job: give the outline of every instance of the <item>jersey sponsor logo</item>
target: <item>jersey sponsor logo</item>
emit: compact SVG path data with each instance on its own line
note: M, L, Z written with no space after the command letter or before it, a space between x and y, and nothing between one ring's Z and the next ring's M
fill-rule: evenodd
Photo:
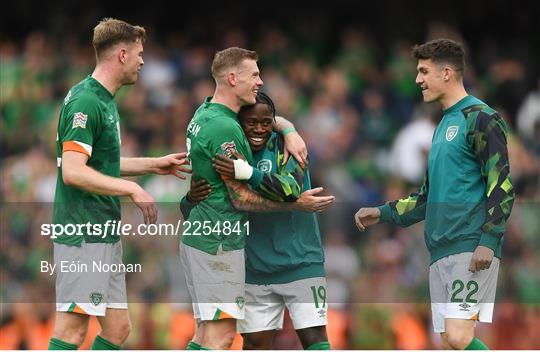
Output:
M271 160L265 159L261 159L257 164L257 168L261 171L266 173L267 172L271 172L272 168L272 164Z
M450 126L447 128L446 135L446 140L450 142L451 141L456 137L459 129L459 126Z
M220 147L224 155L230 158L234 157L233 156L233 151L235 152L237 151L236 146L234 141L229 141L231 142L225 142L220 145Z
M243 308L245 304L245 300L244 297L240 296L236 297L236 302L237 306L241 309Z
M78 127L82 128L86 128L86 124L89 116L81 112L78 112L74 114L74 116L72 128L76 128Z
M103 294L96 292L92 292L90 295L90 300L93 305L98 306L101 302L103 298Z

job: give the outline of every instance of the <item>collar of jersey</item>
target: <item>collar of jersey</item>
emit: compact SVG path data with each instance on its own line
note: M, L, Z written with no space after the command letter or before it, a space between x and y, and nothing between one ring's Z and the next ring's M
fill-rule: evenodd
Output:
M237 120L237 113L232 110L226 106L222 104L218 103L215 103L211 102L212 97L211 96L206 98L204 104L205 108L211 108L223 113L228 116Z
M110 99L113 99L114 97L107 88L106 88L97 80L90 75L88 75L88 79L96 83L99 88L100 89L105 93L107 97L110 97Z
M466 107L474 104L475 97L471 96L472 95L467 95L456 103L447 109L443 110L444 114L448 114L457 111L461 110Z

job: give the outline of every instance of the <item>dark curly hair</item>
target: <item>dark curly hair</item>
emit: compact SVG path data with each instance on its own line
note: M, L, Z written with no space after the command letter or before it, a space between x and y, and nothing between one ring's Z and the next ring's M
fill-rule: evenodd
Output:
M463 75L465 68L465 52L461 44L449 39L436 39L420 45L415 45L412 49L412 54L415 59L430 59L437 64L448 64L456 71Z
M256 99L256 103L254 104L264 104L268 106L269 106L271 112L274 119L275 121L276 111L276 110L273 102L271 98L266 94L260 91L257 94ZM241 108L238 114L240 116L244 111L249 109L253 107L255 105L248 105L241 107Z

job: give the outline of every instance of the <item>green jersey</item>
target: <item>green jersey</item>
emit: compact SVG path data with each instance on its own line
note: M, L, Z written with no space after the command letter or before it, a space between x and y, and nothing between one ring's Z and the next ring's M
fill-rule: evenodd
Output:
M216 254L220 246L223 251L229 251L245 248L245 237L249 226L246 213L235 209L230 200L227 188L221 177L212 166L212 160L217 152L230 156L234 150L244 156L249 163L252 159L252 154L246 138L237 118L237 114L223 104L211 103L209 97L197 110L187 128L187 148L192 167L192 174L195 180L204 179L210 184L212 188L208 198L196 205L184 222L184 229L181 240L187 245L211 254Z
M253 212L249 213L249 220L250 230L246 245L246 283L255 284L281 284L308 278L325 276L324 265L324 256L317 219L315 213L295 212L259 213ZM255 153L251 164L255 168L250 184L254 190L266 198L281 202L292 202L297 200L302 192L311 188L309 173L308 169L303 170L292 156L283 166L284 152L284 141L281 135L273 133L265 148ZM181 202L181 208L185 218L193 207L184 197Z
M282 284L313 277L325 277L324 256L318 222L315 214L304 212L287 212L265 213L249 212L250 234L247 239L246 250L246 283L262 285L267 284ZM311 189L309 169L304 170L291 155L284 166L284 138L279 134L273 133L265 148L253 155L253 166L265 174L259 184L253 184L253 189L266 198L278 201L286 201L293 202L297 200L302 192Z
M412 194L407 198L392 202L380 207L381 213L381 221L390 221L402 226L408 226L425 219L425 240L431 255L431 263L450 255L465 252L473 252L479 244L491 248L497 257L501 257L502 239L514 200L514 192L510 175L507 146L507 126L497 112L473 96L467 96L444 112L444 117L435 130L431 149L428 158L428 169L424 183L419 192Z
M116 105L110 92L92 77L88 77L70 89L61 108L57 131L57 163L58 169L53 216L53 223L64 225L65 233L56 238L54 242L76 246L81 246L82 241L91 242L117 242L120 238L111 234L111 226L105 227L106 221L119 223L121 214L119 197L100 195L84 191L78 188L66 185L63 181L62 154L66 151L73 151L83 153L88 156L87 165L103 174L114 177L120 177L120 140L119 117ZM90 223L91 232L88 227L76 226ZM65 225L76 225L70 228Z

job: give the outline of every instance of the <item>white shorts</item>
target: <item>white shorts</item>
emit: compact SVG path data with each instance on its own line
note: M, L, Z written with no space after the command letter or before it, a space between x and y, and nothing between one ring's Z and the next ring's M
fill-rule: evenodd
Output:
M433 324L435 333L445 332L445 319L451 318L473 320L492 323L492 320L500 260L494 256L490 268L473 273L468 270L473 253L467 252L442 258L430 266L429 279Z
M60 312L71 312L96 316L105 316L107 308L122 309L128 309L125 277L125 271L112 271L110 264L122 264L122 245L120 241L115 243L89 243L83 242L80 247L54 243L54 260L56 276L56 310Z
M227 318L244 319L245 291L245 268L244 249L223 252L220 249L216 255L209 254L180 242L180 256L186 279L188 290L192 299L194 316L198 320L207 321Z
M250 333L262 331L282 329L283 325L285 306L288 310L295 330L318 326L325 326L327 322L327 312L328 306L326 290L326 278L320 277L300 280L285 284L258 285L246 284L246 296L245 319L237 321L237 330L241 333Z

